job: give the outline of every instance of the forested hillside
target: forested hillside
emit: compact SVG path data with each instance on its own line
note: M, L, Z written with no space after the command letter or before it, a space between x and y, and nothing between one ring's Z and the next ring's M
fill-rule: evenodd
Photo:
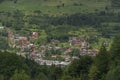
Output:
M0 0L0 80L120 80L120 51L120 0Z

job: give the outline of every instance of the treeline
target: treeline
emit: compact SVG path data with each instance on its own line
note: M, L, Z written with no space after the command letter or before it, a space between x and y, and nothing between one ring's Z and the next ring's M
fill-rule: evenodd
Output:
M54 19L52 19L54 20L50 23L56 25L60 24L58 25L65 24L76 26L86 25L99 26L101 23L106 22L119 22L120 20L119 18L120 14L118 13L114 14L116 13L108 13L104 11L103 11L99 13L95 13L81 14L75 14L61 17L57 17Z
M14 1L12 2L17 3L18 0L0 0L0 4L1 3L5 1Z
M8 26L6 27L11 27L11 26L16 29L17 29L17 25L20 26L18 25L22 26L19 28L23 28L26 26L23 24L28 23L31 25L34 24L38 26L39 27L41 27L43 25L61 25L65 24L66 25L70 25L74 26L79 27L83 25L92 25L94 27L100 26L101 23L106 22L118 22L119 24L120 20L120 15L119 13L115 13L111 12L102 11L99 13L88 13L84 14L80 13L69 15L64 15L55 17L47 15L42 14L41 11L37 10L39 11L34 11L33 14L29 15L25 15L25 13L19 10L17 10L13 12L0 12L0 17L3 17L0 20L3 24L4 25Z
M111 0L112 7L119 8L120 8L120 0Z
M120 36L117 36L114 40L109 51L107 51L104 45L101 48L99 54L98 54L94 57L86 56L88 55L82 56L80 56L80 59L75 60L69 65L65 67L55 66L45 66L47 65L41 66L37 64L33 61L30 60L26 58L26 59L16 55L17 54L6 52L0 52L0 80L120 80L120 73L119 75L120 69Z
M111 28L109 25L107 25L107 23L119 23L120 22L120 18L119 17L120 17L120 14L119 13L107 12L106 11L103 11L99 13L86 13L86 14L79 13L79 14L77 13L77 14L73 14L73 15L63 15L59 17L58 15L57 17L53 17L54 16L44 15L44 14L42 14L42 12L40 11L39 10L35 11L32 14L29 14L29 15L25 15L25 13L23 11L17 10L13 12L0 12L0 17L1 17L0 21L3 24L3 26L6 26L11 28L13 28L19 32L20 31L20 33L27 34L29 35L27 31L29 31L29 28L37 29L40 30L40 29L44 29L48 33L49 36L54 37L54 36L50 35L49 34L53 34L52 32L54 29L58 30L56 32L58 32L58 33L61 32L60 30L63 30L65 32L66 31L66 33L62 33L66 35L67 32L73 29L73 28L75 29L78 30L78 28L81 28L83 26L85 27L85 26L89 26L95 28L97 30L100 31L100 33L105 34L103 35L104 37L110 37L110 35L108 34L108 32L112 34L114 34L113 32L116 32L117 31L117 34L120 29L119 28L120 28L120 25L116 25L112 27L112 29ZM106 25L102 25L103 23L106 23ZM56 35L57 37L60 38L58 35ZM61 29L60 29L60 26L61 26ZM62 26L64 26L64 28ZM105 29L107 27L107 29ZM58 29L60 29L59 31ZM64 36L63 34L62 36ZM105 31L108 31L108 32ZM116 27L116 26L118 26ZM53 28L55 28L53 29ZM111 31L111 30L113 30ZM112 31L114 31L112 32ZM118 31L117 30L118 30ZM55 35L55 34L54 34ZM104 36L105 35L105 36Z
M0 0L0 3L4 1L5 0Z
M60 76L61 78L62 72L62 71L61 67L55 67L54 65L50 67L51 66L45 66L47 65L41 66L40 66L33 61L30 60L26 58L27 59L21 58L23 57L18 56L14 53L4 52L0 52L0 80L57 80Z

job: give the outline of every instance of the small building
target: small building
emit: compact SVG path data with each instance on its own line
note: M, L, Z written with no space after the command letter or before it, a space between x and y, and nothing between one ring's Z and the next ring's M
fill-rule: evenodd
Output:
M38 37L39 33L37 32L33 32L33 34L32 35L36 37Z
M4 27L0 26L0 30L4 29Z

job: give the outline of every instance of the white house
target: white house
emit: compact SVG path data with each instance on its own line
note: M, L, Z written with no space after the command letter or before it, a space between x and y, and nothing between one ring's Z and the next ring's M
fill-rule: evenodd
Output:
M0 26L0 30L4 29L4 27L2 26Z

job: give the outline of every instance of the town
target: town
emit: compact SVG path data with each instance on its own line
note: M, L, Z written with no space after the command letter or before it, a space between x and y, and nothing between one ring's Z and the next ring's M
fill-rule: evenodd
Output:
M61 43L60 41L55 39L51 39L50 43L49 43L45 45L34 44L34 41L38 38L40 33L38 32L31 32L32 34L28 36L22 36L13 32L8 28L5 28L8 34L8 39L7 37L9 45L12 48L16 48L17 50L16 54L35 61L37 63L41 65L44 65L45 64L49 66L52 65L58 65L65 66L71 63L71 61L75 59L79 59L79 56L87 55L91 56L95 56L95 55L100 52L99 51L98 49L89 49L89 45L90 46L87 38L83 37L75 37L77 36L72 37L65 43L69 44L66 46L59 46L60 42ZM1 29L4 29L4 27L1 27Z
M120 80L120 0L0 0L0 80Z

